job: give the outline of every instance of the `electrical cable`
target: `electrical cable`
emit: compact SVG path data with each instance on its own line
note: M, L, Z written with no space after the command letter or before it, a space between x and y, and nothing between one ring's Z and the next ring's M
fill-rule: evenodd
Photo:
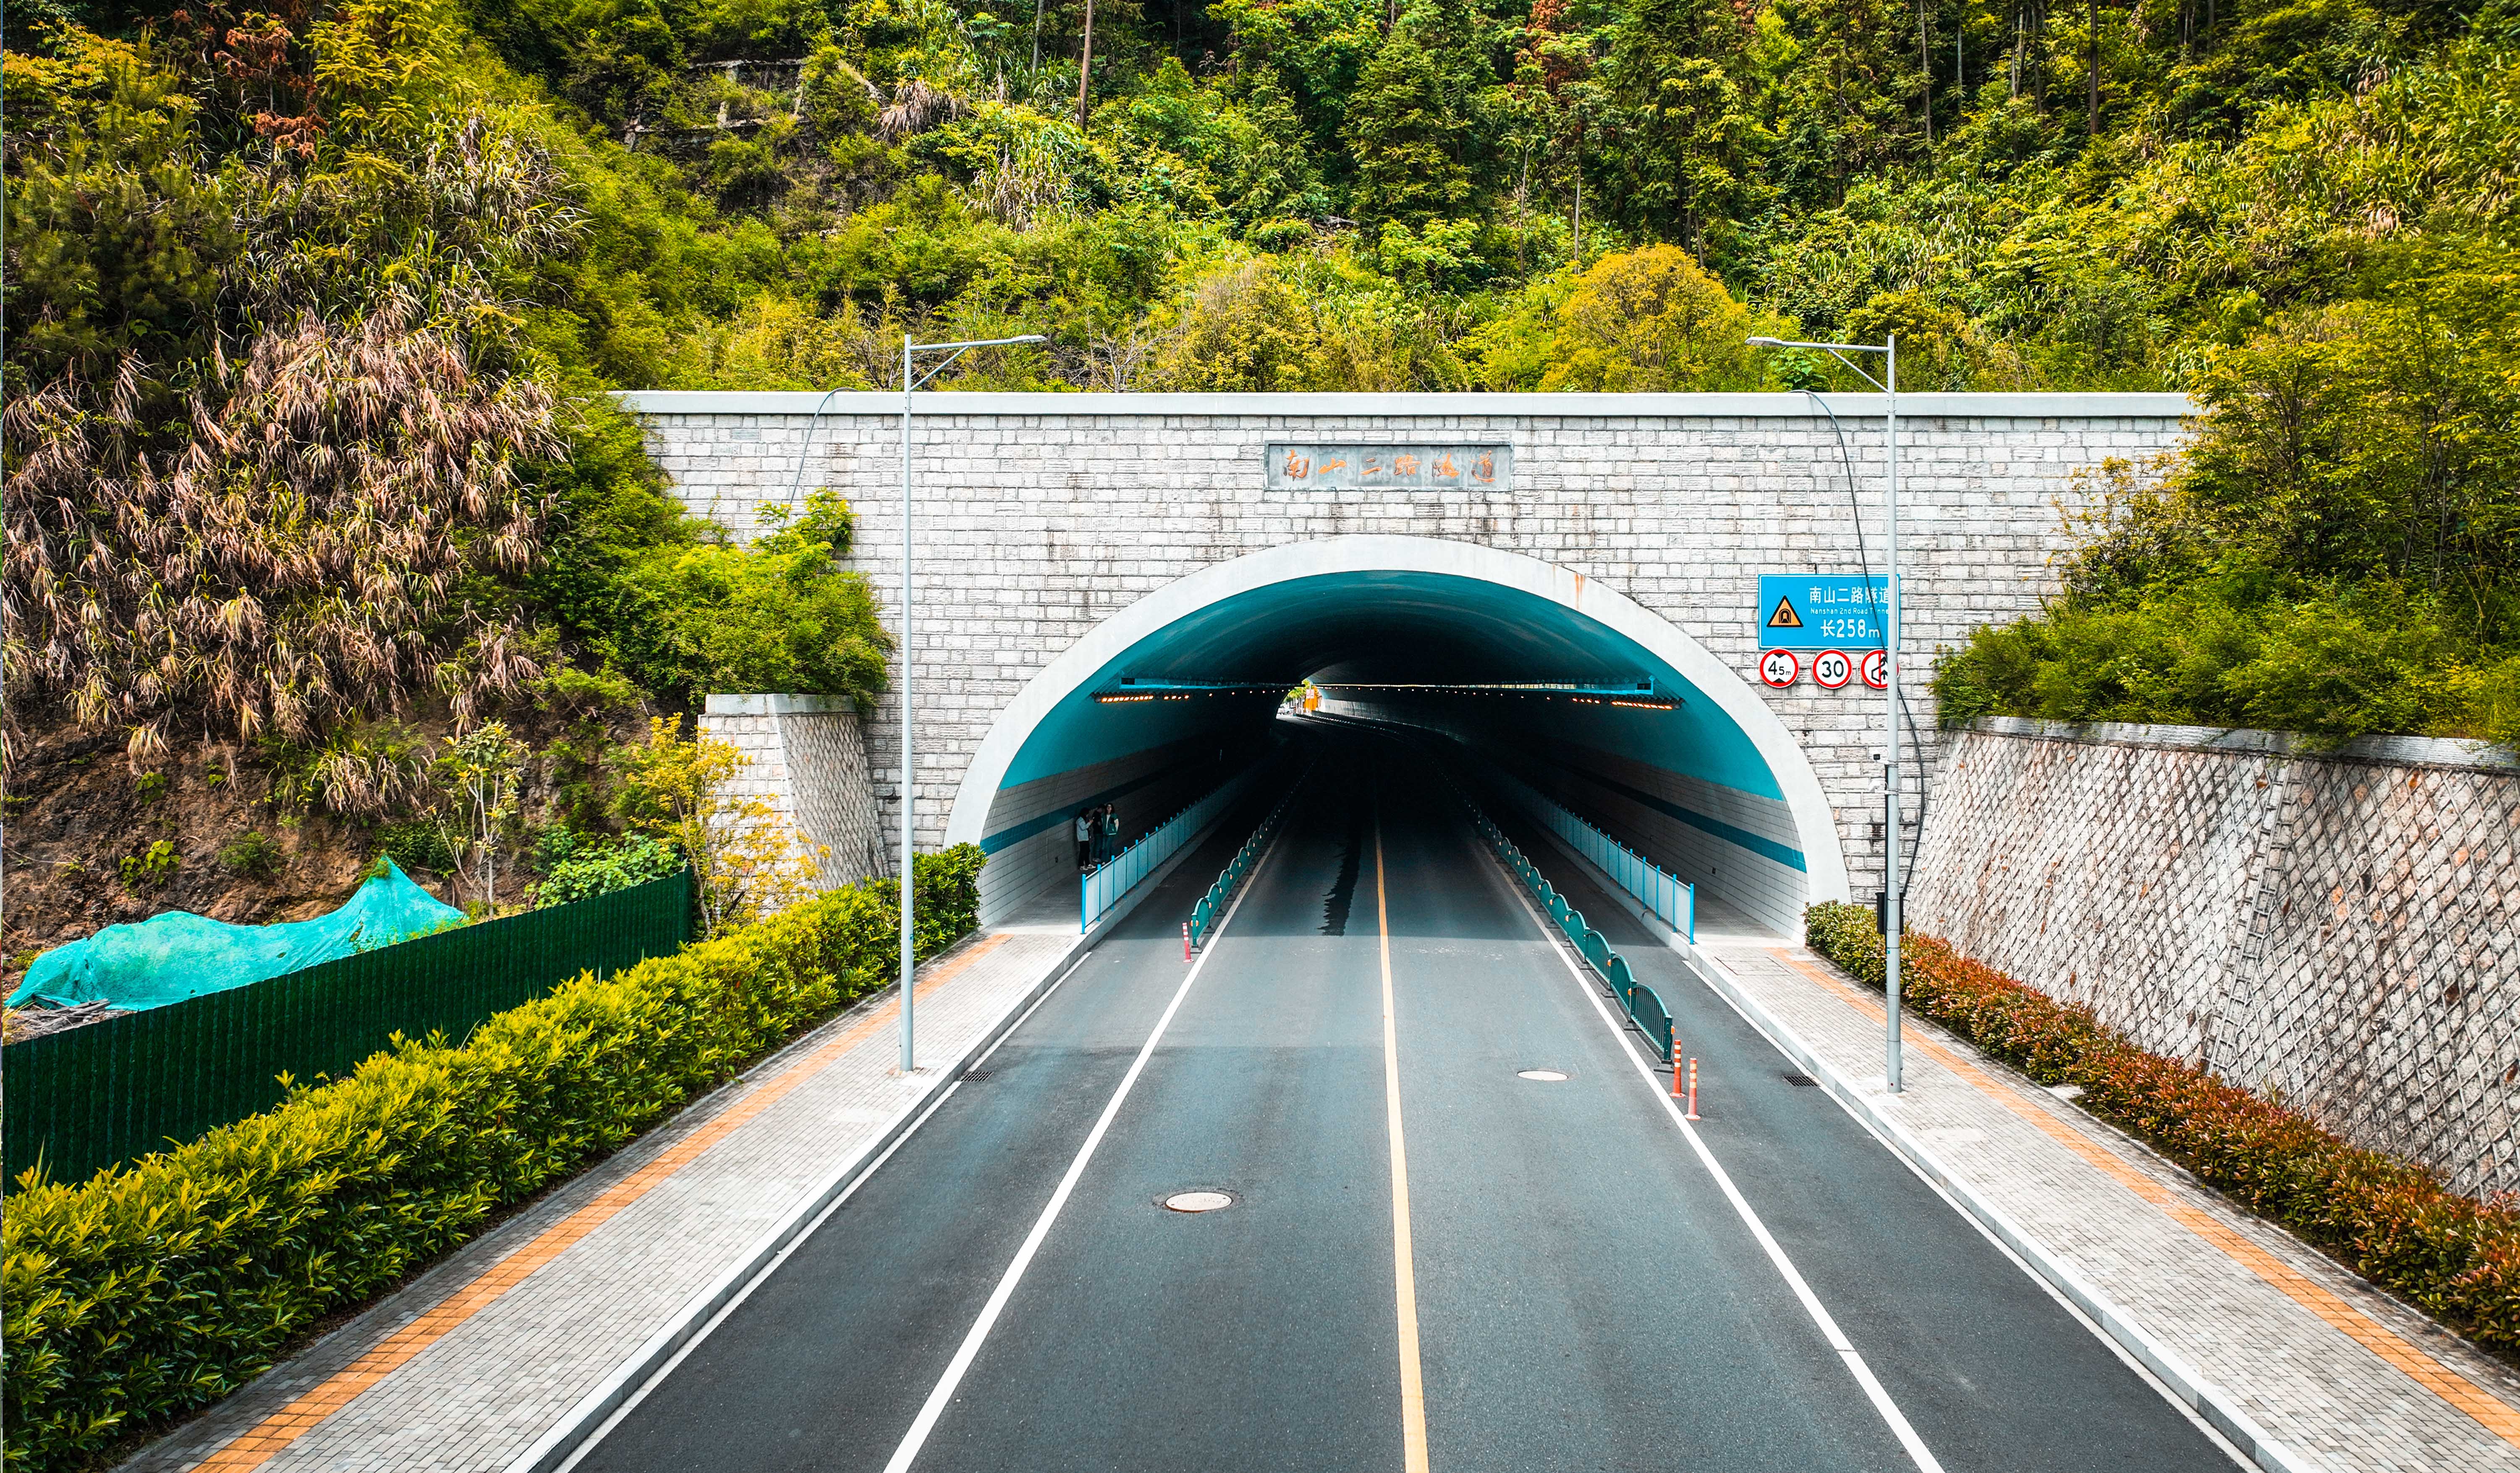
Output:
M1903 910L1912 886L1930 801L1921 736L1904 688L1900 693L1901 714L1915 755L1917 808L1909 861L1904 870L1900 887L1900 899ZM1849 491L1851 512L1858 543L1859 563L1866 580L1868 602L1871 576L1868 546L1863 528L1860 500L1851 455L1844 430L1833 411L1817 391L1804 390L1830 422L1840 449ZM1887 655L1887 618L1880 620L1885 632L1885 659Z

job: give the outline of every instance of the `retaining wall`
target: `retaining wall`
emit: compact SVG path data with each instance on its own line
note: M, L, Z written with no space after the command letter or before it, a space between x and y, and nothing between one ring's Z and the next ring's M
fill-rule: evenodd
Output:
M758 797L814 844L827 848L819 883L829 890L892 873L886 835L870 772L862 724L846 697L780 694L715 694L707 696L699 726L701 734L730 742L749 759L730 786L738 797Z
M2520 1190L2520 755L2471 742L2371 738L2323 754L2283 733L2123 725L2074 727L1999 718L1948 735L1909 902L1909 924L2056 997L2085 1002L2148 1049L2200 1061L2236 1082L2286 1098L2359 1143L2428 1164L2465 1191Z

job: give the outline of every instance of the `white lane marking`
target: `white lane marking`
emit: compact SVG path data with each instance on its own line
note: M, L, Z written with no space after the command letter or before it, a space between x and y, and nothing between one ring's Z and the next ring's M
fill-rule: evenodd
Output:
M1064 1206L1131 1090L1226 933L1240 904L1254 890L1277 844L1276 835L1253 869L1154 1026L951 1361L885 1467L885 1473L908 1473Z
M611 1411L553 1472L571 1473L702 1344L821 1229L823 1225L909 1141L962 1085L958 1079L934 1094L913 1120L852 1181L800 1230L667 1360L657 1367L620 1406ZM1080 969L1088 948L1013 1020L968 1067L982 1065Z
M1944 1473L1939 1462L1867 1364L1697 1132L1666 1091L1661 1077L1628 1045L1624 1028L1610 1012L1589 975L1557 944L1554 927L1544 919L1520 886L1507 876L1507 886L1522 904L1606 1028L1610 1029L1619 1051L1637 1072L1673 1125L1681 1131L1699 1160L1830 1346L1840 1358L1920 1473ZM1503 874L1501 864L1491 872Z

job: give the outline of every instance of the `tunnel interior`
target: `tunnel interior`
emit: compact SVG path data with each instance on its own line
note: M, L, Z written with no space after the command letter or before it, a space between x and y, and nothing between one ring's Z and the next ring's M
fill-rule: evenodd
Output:
M1104 661L1033 722L991 798L979 842L989 854L982 914L993 921L1034 905L1076 873L1074 815L1109 804L1132 838L1268 754L1284 737L1280 715L1283 692L1309 678L1322 688L1324 714L1439 731L1541 789L1700 890L1700 898L1780 935L1795 927L1808 893L1805 843L1773 761L1715 698L1643 644L1557 599L1484 578L1417 571L1360 571L1287 578L1224 596L1171 620Z

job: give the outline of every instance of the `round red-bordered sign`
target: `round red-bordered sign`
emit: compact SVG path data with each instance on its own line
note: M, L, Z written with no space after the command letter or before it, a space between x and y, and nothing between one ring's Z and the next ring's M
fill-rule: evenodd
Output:
M1766 651L1761 658L1759 667L1762 680L1773 688L1785 688L1795 683L1801 672L1800 659L1793 652L1781 649Z
M1811 662L1811 670L1814 680L1823 688L1833 690L1844 687L1854 676L1856 663L1843 652L1831 650L1816 653Z
M1860 676L1866 685L1873 689L1887 689L1887 658L1885 652L1880 650L1870 650L1864 655L1859 666Z

